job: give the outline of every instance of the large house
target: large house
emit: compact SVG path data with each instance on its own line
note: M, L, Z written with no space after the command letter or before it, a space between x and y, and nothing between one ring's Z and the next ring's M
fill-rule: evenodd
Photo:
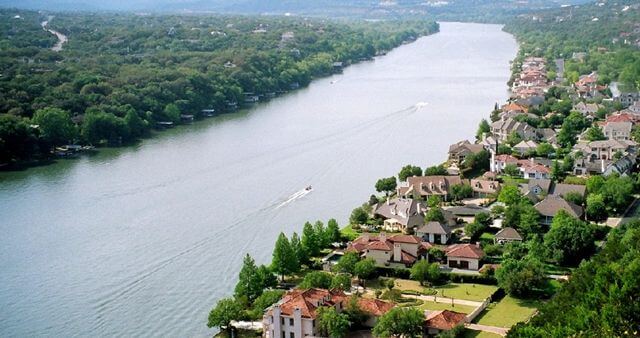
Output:
M470 185L472 189L474 197L484 198L496 195L499 191L501 186L499 182L494 180L478 179L470 179Z
M538 211L541 216L540 224L549 225L553 222L553 217L561 210L565 211L570 215L576 218L581 218L583 214L582 207L575 204L571 202L567 201L561 197L553 195L549 195L543 200L534 205L534 208Z
M349 301L349 297L343 291L313 288L304 290L297 289L289 291L275 304L266 310L262 320L264 336L268 338L290 338L313 337L318 335L317 315L319 306L333 307L339 312L343 312ZM374 327L376 319L393 308L394 304L375 299L359 297L357 301L359 306L367 315L364 325L370 327Z
M536 132L536 128L535 128L524 122L519 122L512 118L507 118L503 120L502 119L492 123L491 126L491 131L496 138L500 141L506 141L511 133L516 133L522 139L526 140L535 139L537 135Z
M402 267L409 267L414 264L417 260L427 258L428 250L433 246L429 243L423 242L421 238L411 235L398 235L388 236L384 233L381 233L377 236L373 236L367 233L362 235L348 245L346 251L349 252L356 252L362 257L375 259L377 266Z
M622 121L618 122L604 122L603 127L602 125L602 130L606 138L610 140L627 140L631 139L631 134L633 123L626 121Z
M480 264L480 260L484 257L484 253L479 244L454 244L447 247L445 251L445 255L447 258L447 266L451 268L455 268L478 271Z
M400 197L402 198L397 198L389 199L385 202L379 203L374 206L372 212L374 217L379 217L383 219L383 227L386 231L395 232L399 231L406 232L424 224L424 212L426 211L426 207L420 202L414 199Z
M597 113L599 109L603 107L603 106L596 103L588 103L580 102L574 106L572 110L577 111L587 118L591 119L595 118Z
M451 237L451 228L445 224L435 221L431 221L416 230L415 234L422 239L427 242L439 244L446 244Z
M505 227L496 233L494 239L494 243L502 245L507 243L514 242L521 242L522 240L522 236L514 229L510 227Z
M449 147L448 157L450 162L459 164L463 162L468 155L480 153L484 148L482 144L474 144L467 140L463 140L454 144Z
M451 186L460 185L467 183L467 181L462 179L458 176L416 176L412 177L408 177L406 182L401 182L397 189L397 195L407 198L409 197L418 198L427 198L431 196L440 196L446 201L451 192Z
M575 152L582 152L584 158L586 158L590 161L594 161L600 159L605 160L609 160L613 159L616 153L635 153L635 149L637 145L634 141L626 140L613 140L594 141L586 143L578 143L573 148Z

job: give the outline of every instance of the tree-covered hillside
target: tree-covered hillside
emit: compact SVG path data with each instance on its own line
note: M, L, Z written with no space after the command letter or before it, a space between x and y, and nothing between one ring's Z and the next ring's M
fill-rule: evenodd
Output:
M277 17L186 16L117 14L57 13L47 26L66 35L69 40L58 53L49 49L56 41L55 37L42 29L41 22L50 18L47 14L3 9L0 13L0 128L0 163L29 159L39 155L47 155L52 146L69 143L98 144L106 142L117 144L140 137L159 122L179 122L182 114L197 115L202 109L214 109L221 112L256 96L267 97L308 84L313 78L330 74L340 70L333 64L339 62L345 65L382 53L416 37L438 31L437 23L424 21L406 22L338 22Z

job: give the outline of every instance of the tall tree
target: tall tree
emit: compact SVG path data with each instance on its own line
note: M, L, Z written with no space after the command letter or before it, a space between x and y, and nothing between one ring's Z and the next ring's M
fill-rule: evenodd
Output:
M400 308L402 307L394 307L379 318L373 330L373 334L378 337L422 337L423 329L424 315L421 311L414 307Z
M291 272L300 272L300 264L306 264L309 259L306 249L302 244L298 235L295 231L291 236L290 243L293 254L292 265L296 265Z
M253 302L263 292L263 287L258 273L258 269L253 258L247 253L243 261L243 265L239 273L239 278L235 288L235 297L238 299L246 298L249 302Z
M330 306L326 307L322 307L318 308L318 327L321 334L328 337L335 338L340 338L346 336L351 325L348 315L343 313L338 313L334 307Z
M232 298L225 298L218 301L216 307L211 310L209 314L207 326L211 328L213 327L217 327L231 331L230 322L236 320L241 320L244 314L244 310L239 302Z
M56 108L46 108L37 111L33 117L33 121L38 127L41 133L42 138L50 144L55 146L65 144L69 142L74 138L76 133L68 112L64 110Z
M294 253L291 247L291 245L288 239L284 233L280 233L280 234L276 242L272 257L272 270L276 273L280 275L283 279L288 274L292 272L292 267L295 262Z
M406 181L408 177L417 176L421 176L422 174L422 170L420 167L411 165L405 165L400 171L398 175L399 180L402 181Z
M544 237L544 243L552 258L559 263L565 265L577 265L581 260L589 258L595 251L595 230L593 226L571 216L562 209L555 215L549 232Z
M330 219L327 224L326 233L326 237L329 241L329 243L341 242L341 236L342 238L338 222L334 219Z
M376 191L380 192L384 192L388 196L390 192L394 191L396 189L397 185L396 178L394 177L390 177L386 178L383 178L378 180L375 185Z
M303 227L303 230L301 242L302 246L306 252L310 256L314 256L318 255L320 251L319 240L315 231L311 223L310 222L306 222Z
M412 266L410 275L412 279L418 281L421 285L425 285L425 282L430 282L432 283L436 281L440 278L440 271L439 267L437 263L430 263L425 259L423 259L418 261Z
M518 297L530 295L535 289L539 289L543 287L546 281L543 264L536 259L530 258L522 260L510 259L504 260L496 272L496 277L500 287L504 289L508 294Z

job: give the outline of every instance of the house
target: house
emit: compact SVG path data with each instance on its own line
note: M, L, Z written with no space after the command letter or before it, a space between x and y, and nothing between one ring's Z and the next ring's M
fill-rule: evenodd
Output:
M536 142L529 140L523 140L514 146L512 149L517 152L521 155L523 156L527 154L530 154L535 152L538 145Z
M502 119L492 123L491 126L491 131L496 138L500 141L506 141L511 133L516 133L523 140L536 139L536 129L528 124L523 122L519 122L513 118L508 118L503 120Z
M522 238L520 234L514 229L510 227L505 227L496 233L494 239L494 243L497 244L503 245L507 243L514 242L521 242Z
M515 111L525 113L529 112L528 111L528 109L523 105L518 104L518 103L511 102L507 104L506 104L501 107L501 110L504 112Z
M492 180L480 179L470 179L470 185L473 191L473 196L475 197L484 198L494 196L499 192L500 188L500 183L496 181Z
M426 207L420 202L414 199L401 197L399 198L387 199L386 202L376 204L372 209L372 213L374 217L378 217L384 219L383 227L386 231L395 232L401 231L406 232L416 227L422 226L424 223L424 212L426 211Z
M440 196L446 201L451 192L451 187L455 185L461 185L466 183L469 181L461 179L459 176L450 175L446 176L436 175L438 176L416 176L407 178L407 182L401 182L397 189L397 195L407 198L411 197L416 198L427 198L431 196Z
M415 234L419 237L424 241L432 243L441 244L446 244L450 237L451 231L450 227L446 225L436 221L427 222L427 223L421 227L416 229Z
M571 184L558 183L554 185L551 195L558 196L564 198L567 194L571 193L575 193L579 195L584 198L586 195L586 186L583 185Z
M555 148L558 148L559 146L557 139L557 132L554 130L550 128L538 128L537 131L538 141L541 142L546 142L550 144Z
M540 200L549 193L551 184L551 179L530 179L527 183L519 184L519 189L522 194L530 199L531 201L536 202Z
M552 222L553 218L560 210L564 210L570 215L576 218L582 217L583 213L582 207L578 206L571 202L565 200L561 197L552 195L549 195L543 200L534 205L534 208L540 213L541 217L541 224L550 225Z
M365 233L347 245L346 252L356 252L362 257L374 259L378 266L403 267L409 267L414 264L418 259L427 259L427 251L433 246L429 243L423 242L421 238L411 235L398 235L388 236L384 233L380 233L377 237Z
M498 155L494 155L492 152L492 156L490 164L490 171L496 173L502 173L507 165L511 164L513 165L517 165L518 159L511 155L506 154Z
M432 336L437 335L442 332L451 330L457 326L464 325L467 321L467 316L466 314L448 310L439 310L437 311L431 311L426 314L424 324L425 334Z
M551 175L551 171L550 168L544 165L536 163L530 163L520 166L520 170L524 178L533 179L549 179Z
M580 112L583 116L584 116L589 119L591 119L595 118L597 113L603 106L599 104L595 103L588 103L580 102L574 106L572 110Z
M449 161L453 163L457 163L459 164L463 162L468 155L480 153L484 148L482 144L474 144L467 140L463 140L454 144L449 147L448 156Z
M590 161L594 161L600 159L605 160L609 160L613 159L616 153L631 153L635 154L635 149L637 145L634 141L628 140L619 140L611 139L613 140L594 141L586 143L578 143L573 148L575 152L581 152L583 156Z
M484 148L486 150L493 153L497 152L498 145L498 141L494 136L490 135L483 134L482 141L481 139L480 143Z
M447 266L451 268L456 268L460 269L473 270L477 271L480 266L480 260L484 257L484 253L480 247L479 243L474 244L454 244L447 247L445 251L445 255L447 258Z
M603 176L608 176L614 174L618 175L623 176L630 174L632 170L635 165L635 157L630 155L626 155L615 161L610 161L602 171Z
M602 125L602 130L606 138L610 140L629 140L631 137L631 132L633 125L633 123L625 121L619 122L605 122L603 126Z
M302 290L296 289L289 291L275 304L266 310L262 320L264 337L271 338L283 338L313 337L318 335L317 321L318 308L325 306L335 308L338 313L344 311L350 299L344 292L337 290L330 290L315 288ZM358 297L358 305L367 315L364 325L370 327L374 327L376 319L393 308L394 304L375 299Z

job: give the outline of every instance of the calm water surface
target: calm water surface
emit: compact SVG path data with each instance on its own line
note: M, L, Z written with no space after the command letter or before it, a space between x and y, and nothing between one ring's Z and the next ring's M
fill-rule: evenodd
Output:
M401 47L376 60L348 67L343 74L315 81L309 87L245 111L169 131L132 148L101 151L97 156L68 160L23 172L0 173L0 336L205 336L213 331L205 327L208 311L219 298L231 294L243 255L248 252L260 262L268 262L276 235L300 230L304 221L335 217L343 224L352 208L364 202L372 192L375 179L395 174L403 164L432 165L444 160L449 143L473 136L480 117L486 117L496 101L506 100L509 63L518 50L514 39L494 25L443 23L440 33ZM306 185L313 185L313 192L295 199Z

